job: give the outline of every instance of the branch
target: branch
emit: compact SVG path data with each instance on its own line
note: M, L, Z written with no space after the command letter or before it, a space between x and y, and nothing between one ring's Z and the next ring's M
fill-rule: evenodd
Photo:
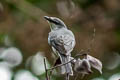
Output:
M76 57L81 56L86 56L88 54L85 53L83 54L79 54L74 57L74 59L72 59L69 61L65 63L57 65L47 70L53 71L52 70L62 66L72 62L74 60L75 60Z
M66 74L66 80L69 80L69 74Z
M93 43L95 42L96 30L95 27L93 29L92 39L91 39L91 42L89 44L88 52L90 52L90 50L93 48ZM94 26L94 25L93 25Z
M49 80L48 72L46 64L46 58L44 56L44 64L46 76L46 80Z
M78 72L74 77L74 80L77 80L78 76Z
M50 71L56 68L60 67L69 63L73 61L74 60L76 59L73 59L65 63L57 65L47 70L51 70Z

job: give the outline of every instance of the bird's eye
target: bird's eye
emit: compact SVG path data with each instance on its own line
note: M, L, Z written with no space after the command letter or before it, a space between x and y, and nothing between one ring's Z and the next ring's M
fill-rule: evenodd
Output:
M60 24L60 22L59 21L55 19L54 22L56 24Z

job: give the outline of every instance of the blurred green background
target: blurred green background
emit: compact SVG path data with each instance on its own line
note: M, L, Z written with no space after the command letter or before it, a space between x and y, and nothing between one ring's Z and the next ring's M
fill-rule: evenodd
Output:
M53 65L55 59L52 53L51 47L48 44L47 40L50 29L48 24L44 18L42 17L47 16L54 16L59 18L63 20L66 24L70 30L72 30L75 35L76 41L76 45L73 52L72 53L73 56L78 53L79 53L81 49L86 50L90 47L90 45L92 38L94 27L96 30L95 41L92 43L90 56L91 55L101 60L103 64L103 73L102 75L97 71L93 69L94 73L91 74L86 76L82 79L77 79L80 80L92 80L93 78L97 78L93 80L108 80L113 74L120 73L120 1L118 0L0 0L0 47L6 47L4 48L12 47L16 47L21 51L23 56L23 60L22 64L21 64L15 68L14 72L15 72L21 69L25 69L25 65L27 60L30 56L34 55L39 51L43 52L47 59L51 66L52 65ZM55 75L52 77L56 80L61 80L61 76L59 75ZM45 76L39 75L39 80L44 80ZM117 79L110 79L113 80L119 80ZM73 80L72 77L71 80ZM104 79L99 79L102 78Z

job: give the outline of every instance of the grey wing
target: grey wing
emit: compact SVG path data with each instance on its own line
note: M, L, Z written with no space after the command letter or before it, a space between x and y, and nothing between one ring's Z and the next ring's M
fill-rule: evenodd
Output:
M60 54L69 55L69 54L73 49L75 45L75 41L74 37L67 34L65 35L61 35L53 36L49 37L49 39L50 45L54 47Z

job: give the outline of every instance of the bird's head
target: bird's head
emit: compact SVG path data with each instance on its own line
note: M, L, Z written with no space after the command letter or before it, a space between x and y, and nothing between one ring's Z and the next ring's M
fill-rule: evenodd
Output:
M50 25L51 30L54 30L62 28L67 28L63 21L58 18L54 17L52 17L44 16L44 17L48 22Z

